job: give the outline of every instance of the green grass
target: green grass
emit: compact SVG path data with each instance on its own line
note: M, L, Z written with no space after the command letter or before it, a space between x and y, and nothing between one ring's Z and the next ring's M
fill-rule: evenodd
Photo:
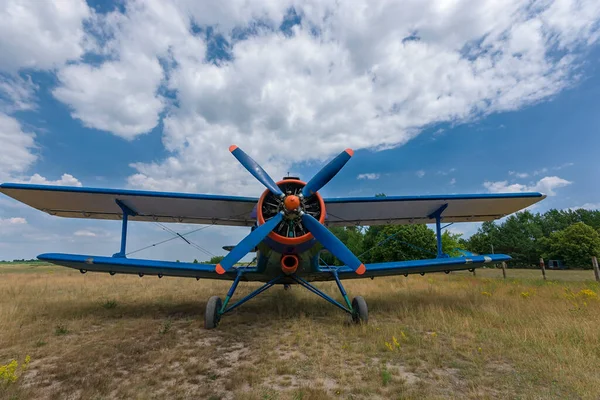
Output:
M47 271L2 273L0 283L0 366L31 355L31 362L15 383L0 387L0 398L26 399L99 398L187 398L301 399L442 398L598 399L600 377L595 366L600 365L600 285L590 280L588 271L549 271L549 282L534 277L539 271L508 270L508 280L493 278L499 271L478 269L476 278L469 273L436 274L350 281L345 284L350 296L363 295L369 304L370 318L368 326L351 325L344 313L299 287L286 291L276 286L224 318L217 330L203 330L203 309L209 296L226 294L228 282L97 274L62 269L51 274ZM258 285L241 282L235 298L240 298ZM316 284L335 298L340 298L334 283Z

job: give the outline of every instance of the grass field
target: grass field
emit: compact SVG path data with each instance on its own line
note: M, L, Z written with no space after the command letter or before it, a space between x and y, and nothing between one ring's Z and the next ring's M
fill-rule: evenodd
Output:
M7 365L13 358L20 364L31 358L25 371L19 365L12 374L0 368L0 397L12 399L102 399L119 398L296 399L447 398L598 399L600 395L600 314L599 287L590 271L548 271L549 281L543 282L539 271L508 270L509 279L503 281L500 270L478 270L475 278L469 273L438 274L346 282L349 295L363 295L369 304L370 322L365 326L348 325L346 315L305 290L295 287L288 292L277 286L225 317L217 330L207 331L202 328L205 303L210 295L225 295L228 283L185 279L89 274L51 266L1 264L0 270L0 364ZM320 284L332 295L338 297L335 284ZM241 283L238 295L247 294L254 285ZM7 384L7 375L17 380Z

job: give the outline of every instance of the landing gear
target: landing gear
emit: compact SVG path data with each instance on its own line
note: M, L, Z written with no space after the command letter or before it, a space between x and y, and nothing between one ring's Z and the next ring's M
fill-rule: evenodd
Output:
M238 269L236 277L223 302L218 296L211 297L207 303L205 315L205 329L212 329L217 327L222 316L236 308L270 288L286 276L299 285L322 298L342 310L351 315L353 322L357 323L366 324L368 320L368 312L367 305L363 297L359 296L355 297L351 303L335 269L331 272L336 282L342 296L345 304L340 303L301 277L294 274L287 275L283 274L273 279L238 301L231 305L229 303L246 269ZM290 285L285 283L284 289Z
M355 296L352 301L352 319L354 323L361 324L366 324L368 321L368 308L366 302L362 296Z
M220 313L222 305L221 299L217 296L213 296L209 298L206 306L205 317L205 329L212 329L217 327L219 323L221 315Z

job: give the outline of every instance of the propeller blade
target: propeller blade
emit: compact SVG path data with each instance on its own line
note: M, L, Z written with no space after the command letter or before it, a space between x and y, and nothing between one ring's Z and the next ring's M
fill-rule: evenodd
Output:
M309 197L318 191L334 177L348 161L353 155L353 149L347 149L332 160L315 175L305 186L302 191L302 195L305 197Z
M244 152L236 145L232 145L229 149L233 156L258 180L268 189L275 195L282 197L285 195L283 193L274 181L259 164Z
M354 270L357 274L362 275L366 270L365 266L338 238L316 219L309 214L303 212L301 216L304 225L316 239L336 257L348 266Z
M222 261L215 266L215 269L218 274L223 274L228 271L242 258L259 244L282 220L283 216L283 212L280 212L272 218L256 228L233 248Z

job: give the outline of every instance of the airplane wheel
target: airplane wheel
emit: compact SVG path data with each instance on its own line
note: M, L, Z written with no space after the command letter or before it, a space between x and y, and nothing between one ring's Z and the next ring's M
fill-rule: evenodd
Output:
M217 296L213 296L209 298L206 306L205 317L205 329L212 329L217 327L219 323L220 319L219 311L222 306L222 300Z
M368 308L366 302L362 296L358 296L353 299L352 303L353 311L352 318L353 322L358 323L362 323L366 324L368 321Z

